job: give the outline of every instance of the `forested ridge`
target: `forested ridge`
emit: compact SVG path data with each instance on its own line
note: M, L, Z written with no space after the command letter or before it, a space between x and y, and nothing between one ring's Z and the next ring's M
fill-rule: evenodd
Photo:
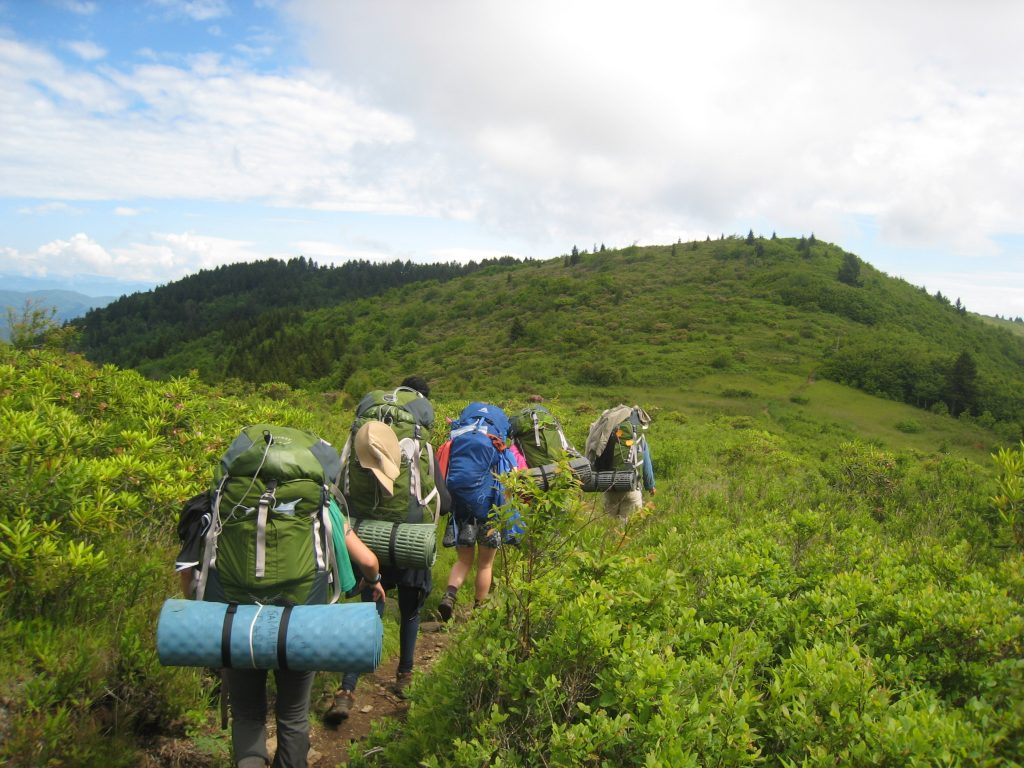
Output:
M322 269L304 260L233 266L198 275L89 314L83 322L85 353L93 360L130 365L150 376L183 375L193 369L210 382L230 380L357 393L372 382L418 369L457 392L624 386L678 386L712 375L784 374L826 378L923 409L980 419L1012 439L1024 422L1024 339L1011 321L998 326L969 313L961 302L890 277L837 246L808 238L764 238L751 235L710 241L580 252L543 262L519 263L512 259L460 269L448 264L435 274L414 265Z
M202 271L154 289L124 296L104 307L92 310L75 324L82 330L81 348L94 360L146 370L154 375L182 373L181 367L161 366L161 361L192 340L203 339L219 353L230 353L234 339L256 327L266 330L286 325L289 319L315 308L343 303L354 298L375 296L397 286L428 280L444 281L476 271L487 264L513 262L509 257L465 264L450 263L418 264L407 261L380 263L358 260L335 267L320 265L302 256L285 261L273 259L251 263L232 264Z

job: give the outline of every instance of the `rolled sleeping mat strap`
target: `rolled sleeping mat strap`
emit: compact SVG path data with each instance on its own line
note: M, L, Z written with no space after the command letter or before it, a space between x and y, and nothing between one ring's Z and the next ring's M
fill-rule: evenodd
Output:
M284 607L278 626L277 643L277 651L278 669L283 670L288 670L289 668L287 661L287 635L288 627L293 606L289 605Z
M238 607L236 603L229 604L225 613L222 626L221 643L221 668L231 668L231 659L230 642L233 620Z
M288 669L300 671L371 672L378 667L382 650L383 626L374 602L321 605L299 605L290 609L269 605L236 605L227 631L228 645L227 661L233 669ZM217 668L225 665L224 640L229 604L178 599L170 599L164 603L157 625L157 650L160 663L166 666L196 666Z
M401 568L428 569L432 567L436 559L436 549L437 527L435 523L395 523L378 520L353 518L350 524L359 537L374 553L383 564Z
M569 469L574 474L584 490L592 490L593 472L590 462L586 457L576 457L569 460ZM548 490L550 483L550 479L558 470L558 464L553 463L529 469L526 473L533 478L541 490Z
M388 547L388 563L394 566L397 566L396 550L396 542L399 525L399 523L393 523L389 538Z
M597 472L596 471L592 491L601 492L612 490L621 491L628 491L634 488L636 480L636 473L629 470L617 470L615 471L605 471Z

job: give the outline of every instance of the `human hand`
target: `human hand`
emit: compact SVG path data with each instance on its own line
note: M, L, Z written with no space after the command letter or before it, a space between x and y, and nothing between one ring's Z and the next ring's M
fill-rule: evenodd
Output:
M374 602L386 602L386 593L381 583L379 581L371 586L372 594Z

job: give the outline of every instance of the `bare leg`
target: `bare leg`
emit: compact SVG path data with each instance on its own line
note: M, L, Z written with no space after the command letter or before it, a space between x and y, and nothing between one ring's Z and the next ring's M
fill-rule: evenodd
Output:
M458 588L462 585L473 565L475 547L471 546L466 547L462 546L457 546L457 560L453 565L448 580L448 586Z
M477 565L475 585L475 598L477 602L484 600L488 595L492 581L493 564L496 555L497 549L486 546L479 546L477 552Z

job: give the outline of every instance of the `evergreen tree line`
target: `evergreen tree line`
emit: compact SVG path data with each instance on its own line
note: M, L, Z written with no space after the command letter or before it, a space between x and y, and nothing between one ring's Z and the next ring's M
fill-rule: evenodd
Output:
M294 317L312 309L340 304L352 299L375 296L402 285L431 280L441 282L472 273L489 266L518 264L519 260L509 257L462 264L454 262L423 264L397 260L385 264L362 260L326 267L302 256L285 261L274 259L256 262L226 265L197 273L149 291L124 296L103 308L93 309L74 323L81 332L79 347L89 360L131 368L168 356L182 345L216 332L230 339L253 328L277 329Z

